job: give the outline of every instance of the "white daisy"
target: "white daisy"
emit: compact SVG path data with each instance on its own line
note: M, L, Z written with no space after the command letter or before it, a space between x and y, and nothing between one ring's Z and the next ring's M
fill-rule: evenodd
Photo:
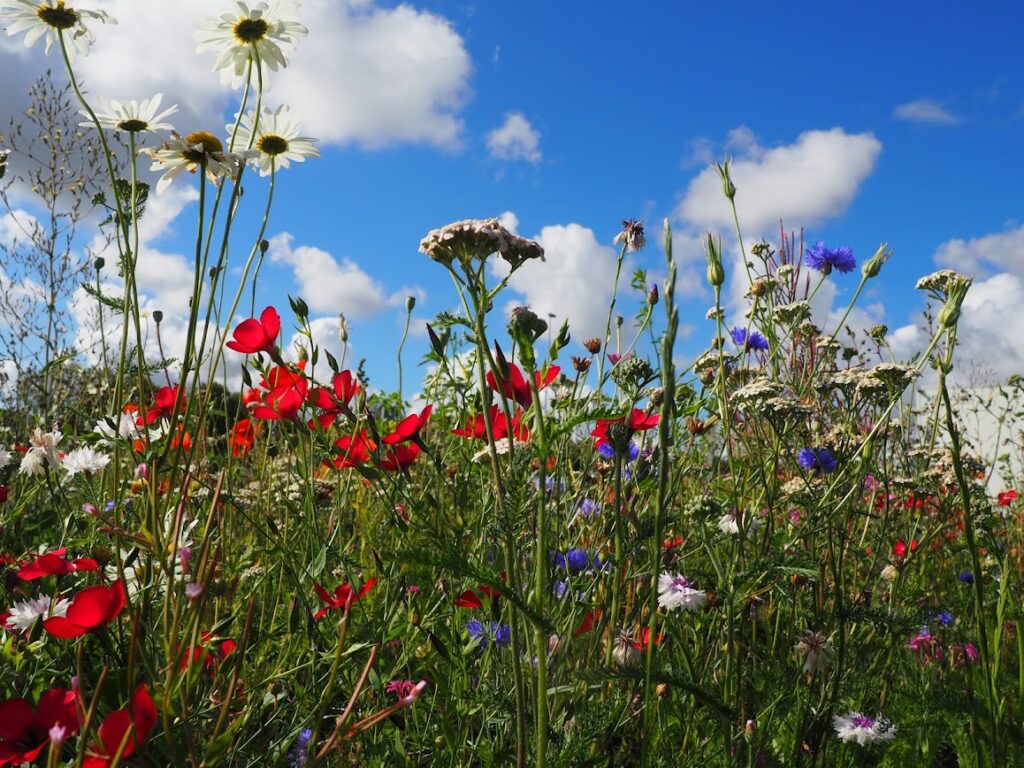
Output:
M895 728L889 720L879 715L874 718L869 717L859 712L852 711L842 715L833 715L833 724L839 738L844 742L854 742L861 746L867 746L888 741L894 738Z
M87 446L83 446L72 451L63 458L62 466L67 471L69 478L79 473L93 474L101 470L109 464L111 457L100 453Z
M106 128L131 133L136 133L148 131L153 132L160 130L174 130L172 125L161 121L178 111L176 104L158 113L163 94L158 93L150 99L140 101L130 100L124 102L97 97L95 113L100 125ZM80 124L81 127L95 127L91 119ZM83 116L90 117L87 111L80 111Z
M828 669L832 652L832 648L829 640L822 633L813 631L807 630L794 647L795 652L804 658L803 671L810 674Z
M0 469L4 469L10 464L11 460L11 456L10 452L5 449L0 448Z
M73 55L76 50L84 55L95 38L93 34L84 24L86 19L107 23L117 23L106 12L69 8L64 0L0 0L0 21L8 21L7 33L10 37L25 31L25 46L30 47L41 37L45 37L45 54L49 54L54 44L59 44L61 36L65 35L69 55ZM64 34L72 30L71 35Z
M241 117L236 138L236 146L249 148L257 153L251 161L253 165L259 168L261 176L269 176L272 167L287 168L291 161L303 162L306 157L319 157L319 152L315 145L316 139L299 136L299 124L287 107L281 106L275 112L265 107L257 123L255 111L251 111ZM231 132L235 126L229 124L226 129Z
M222 71L222 79L237 86L243 83L250 62L258 63L273 71L288 66L284 51L294 47L299 38L308 34L308 29L296 21L284 18L297 12L297 4L289 0L271 0L253 4L236 0L232 5L232 9L215 18L206 19L198 23L194 38L198 44L197 52L216 51L219 55L213 71Z
M706 591L694 589L691 582L679 574L666 572L659 575L658 586L659 595L658 600L659 606L669 610L680 608L687 610L696 610L704 606L706 598Z
M209 133L200 131L191 133L184 137L172 132L170 140L157 147L143 150L153 161L150 171L164 170L164 174L157 183L157 194L166 189L177 175L186 170L192 173L201 168L212 183L217 184L223 177L236 178L242 165L251 153L247 152L226 153L220 139Z
M70 601L64 598L58 598L53 602L49 596L42 595L38 597L15 603L9 611L9 615L4 625L7 630L24 633L31 629L35 622L40 617L65 616L69 605Z

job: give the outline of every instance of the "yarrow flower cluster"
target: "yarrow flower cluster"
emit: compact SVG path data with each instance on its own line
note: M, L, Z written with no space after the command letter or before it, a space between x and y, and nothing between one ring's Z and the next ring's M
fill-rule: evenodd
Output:
M528 260L536 258L544 259L544 249L537 243L512 233L501 224L497 218L462 220L431 231L421 240L420 250L433 260L449 265L459 258L484 260L492 254L498 254L509 263L513 270Z

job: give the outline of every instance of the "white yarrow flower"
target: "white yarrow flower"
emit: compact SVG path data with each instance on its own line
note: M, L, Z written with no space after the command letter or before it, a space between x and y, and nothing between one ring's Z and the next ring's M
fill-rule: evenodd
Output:
M684 610L697 610L705 605L706 591L694 589L691 582L679 574L666 572L659 575L658 586L658 602L659 606L671 611L680 608Z
M85 25L85 19L117 24L106 12L69 7L64 0L0 0L0 22L7 21L7 36L12 36L25 32L25 46L30 47L43 36L45 40L45 54L48 55L55 44L59 45L62 34L70 57L77 51L84 55L88 53L89 47L95 39L93 34Z
M55 602L48 596L42 595L38 597L15 603L9 611L9 615L4 626L7 630L23 633L29 631L39 617L65 616L69 605L70 601L64 598L58 598Z
M162 99L162 94L158 93L150 99L139 102L134 100L120 101L97 97L96 102L95 114L102 127L129 133L152 132L160 130L173 130L173 125L161 121L178 111L177 104L158 112ZM79 124L82 127L95 127L95 123L90 119ZM82 116L89 117L88 111L79 111Z
M274 111L264 108L257 122L255 110L242 115L235 139L235 146L250 149L256 153L250 161L255 167L259 168L261 177L269 175L272 168L288 168L290 162L303 162L306 157L319 157L319 152L315 145L316 139L299 136L300 129L297 121L287 107L283 106ZM229 134L235 127L230 123L227 127Z
M895 728L889 720L879 715L874 718L869 717L859 712L852 711L842 715L833 715L833 724L839 738L844 742L852 742L862 746L869 746L874 744L888 741L894 738Z
M79 473L93 474L101 470L109 464L111 457L100 453L87 446L83 446L72 451L63 458L62 465L67 472L69 477Z

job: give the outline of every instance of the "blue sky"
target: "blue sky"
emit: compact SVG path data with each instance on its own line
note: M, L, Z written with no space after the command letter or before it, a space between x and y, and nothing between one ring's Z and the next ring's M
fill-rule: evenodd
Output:
M738 208L748 242L777 237L779 214L788 227L806 226L808 237L851 246L863 260L884 240L897 252L865 296L861 324L885 321L894 332L894 346L905 355L921 349L920 298L912 289L918 276L947 265L977 277L963 335L965 353L1002 375L1024 369L1024 326L1013 315L1024 298L1024 231L1020 227L1020 180L1024 174L1024 84L1015 52L1024 12L1014 4L859 3L844 10L835 4L689 3L413 3L307 1L298 15L312 28L267 98L271 104L289 103L321 143L322 157L281 173L269 234L276 237L257 302L285 307L284 293L314 292L314 312L326 330L339 311L352 318L352 347L377 385L392 385L406 293L419 295L415 327L456 300L445 273L416 251L426 231L456 219L511 213L521 235L542 238L549 263L518 281L518 299L546 312L576 310L581 341L607 297L611 242L623 218L641 218L655 236L664 217L672 221L684 270L684 355L700 352L710 333L697 237L707 226L729 238L724 200L707 191L707 162L735 157ZM168 27L150 60L126 69L123 40L154 17L126 0L82 1L119 17L119 27L96 27L97 43L81 70L99 96L143 98L159 90L183 111L172 120L184 130L232 113L234 92L219 86L210 54L194 54L187 22ZM188 201L188 178L174 187L147 244L159 256L149 277L153 309L181 296L169 274L186 281L195 203ZM5 41L0 58L28 78L43 65L40 46L29 54ZM842 308L859 275L833 276L821 312ZM243 221L251 226L262 205L263 186L249 177ZM307 267L313 259L336 267L349 287L328 285ZM661 270L661 250L650 246L633 265ZM200 15L215 10L210 3L186 0L174 7ZM407 368L427 347L422 334L407 347ZM233 267L245 257L241 237L233 251ZM189 62L166 69L160 56Z

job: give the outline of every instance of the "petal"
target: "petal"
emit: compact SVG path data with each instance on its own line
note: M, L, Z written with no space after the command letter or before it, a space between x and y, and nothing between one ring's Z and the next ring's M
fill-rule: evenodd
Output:
M230 341L227 346L237 351L250 354L264 350L267 344L267 339L262 325L256 319L246 319L233 331L234 347Z
M111 589L102 585L97 585L83 590L75 595L67 611L66 618L72 624L87 630L99 626L107 621L115 597Z
M33 718L32 706L25 700L20 698L0 702L0 739L7 741L16 741L28 730Z
M43 629L55 637L63 639L71 639L79 637L85 634L89 629L73 624L64 617L51 617L43 622Z
M276 309L272 306L268 306L261 314L260 319L260 323L267 338L272 345L281 330L281 319Z

